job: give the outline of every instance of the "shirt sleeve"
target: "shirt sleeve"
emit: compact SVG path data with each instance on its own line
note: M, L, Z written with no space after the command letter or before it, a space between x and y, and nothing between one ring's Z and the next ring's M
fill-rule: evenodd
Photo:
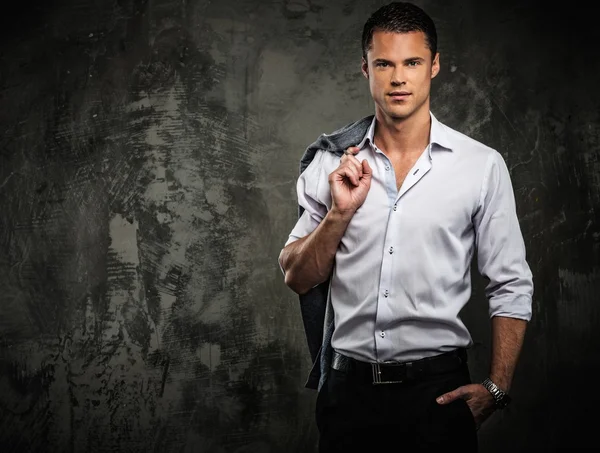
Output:
M311 233L320 223L327 213L327 206L318 200L319 186L327 182L322 180L322 163L324 152L319 150L313 160L298 179L296 186L298 203L303 209L302 214L293 228L285 244L285 246Z
M507 166L501 154L494 150L488 159L478 207L474 217L478 267L482 276L489 280L485 290L489 303L489 317L500 316L522 319L529 321L532 315L533 284L531 271L526 259L526 251L516 211L516 204L511 180Z
M298 204L303 208L303 212L290 233L284 247L301 238L306 236L316 229L327 213L328 209L327 205L319 201L317 196L321 184L328 184L328 181L322 182L322 161L324 152L320 151L315 156L313 160L298 179L296 186ZM285 275L285 272L279 263L280 271Z

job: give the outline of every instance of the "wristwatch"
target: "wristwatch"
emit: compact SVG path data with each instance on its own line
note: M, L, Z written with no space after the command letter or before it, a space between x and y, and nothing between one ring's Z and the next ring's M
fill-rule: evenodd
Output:
M481 384L490 392L493 397L495 401L496 406L498 409L502 409L506 407L511 401L510 397L507 393L503 391L487 377Z

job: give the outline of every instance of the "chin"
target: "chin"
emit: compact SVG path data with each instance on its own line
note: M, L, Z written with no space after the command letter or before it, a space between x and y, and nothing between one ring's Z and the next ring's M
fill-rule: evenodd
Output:
M397 119L404 119L408 117L409 117L412 112L411 110L407 109L394 109L392 110L387 110L386 113L390 118Z
M415 107L410 102L404 101L403 103L395 102L386 103L384 106L385 107L385 111L389 113L389 114L406 115L413 111Z

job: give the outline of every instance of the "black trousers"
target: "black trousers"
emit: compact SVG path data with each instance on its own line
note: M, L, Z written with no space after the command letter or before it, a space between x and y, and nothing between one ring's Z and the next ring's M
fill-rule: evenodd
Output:
M477 452L478 444L476 424L468 405L461 399L445 405L439 405L436 401L437 397L460 386L471 383L468 365L464 363L452 371L423 377L418 380L394 384L383 384L377 385L350 370L346 372L330 369L330 373L318 395L316 405L316 421L320 434L319 453L341 452L348 453L365 447L374 452L378 447L395 452L446 451L459 451L463 453Z

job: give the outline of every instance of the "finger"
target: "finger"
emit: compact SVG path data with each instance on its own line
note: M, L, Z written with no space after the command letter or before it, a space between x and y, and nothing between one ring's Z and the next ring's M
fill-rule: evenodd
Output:
M365 158L362 162L361 167L362 165L362 170L363 176L368 176L368 177L372 176L372 170L367 160Z
M447 404L456 400L463 397L464 393L464 387L460 387L450 392L448 392L438 397L436 400L439 404Z
M352 146L348 148L347 147L346 152L352 153L352 155L356 155L360 150L360 148L356 146Z
M348 155L344 161L343 160L341 165L347 165L355 169L359 177L363 177L363 168L361 163L356 157Z
M359 184L359 177L358 173L355 168L349 166L345 166L340 168L340 169L337 173L343 177L345 177L350 180L350 182L356 186L360 185Z
M347 166L351 168L356 172L359 177L362 177L362 166L360 162L357 158L352 155L344 155L340 164L340 168Z
M341 160L343 161L347 160L358 161L355 156L357 155L360 150L360 148L356 147L350 147L346 149L342 155Z

